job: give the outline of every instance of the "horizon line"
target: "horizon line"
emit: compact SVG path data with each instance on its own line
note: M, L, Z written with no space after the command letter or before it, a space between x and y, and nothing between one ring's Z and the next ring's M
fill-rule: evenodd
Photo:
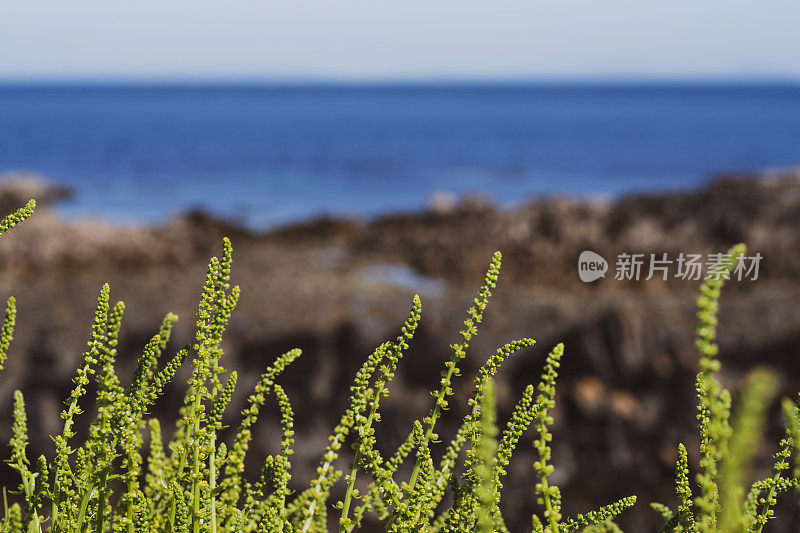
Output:
M747 86L780 85L792 86L800 85L800 76L777 75L683 76L622 75L618 76L522 76L510 77L498 76L492 77L470 76L438 77L425 76L371 77L280 76L83 76L0 76L0 87L29 86L205 86L322 87L372 86L377 87L429 86L433 87L442 86L549 86L637 86L683 86L724 85Z

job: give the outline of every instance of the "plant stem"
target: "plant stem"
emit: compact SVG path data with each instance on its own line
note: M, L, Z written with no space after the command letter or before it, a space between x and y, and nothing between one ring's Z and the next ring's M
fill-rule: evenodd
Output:
M193 454L193 470L192 483L193 505L193 512L192 521L194 533L200 533L200 524L198 518L200 510L200 485L198 479L200 475L200 449L202 445L199 436L199 419L197 415L199 408L200 398L200 394L198 393L195 400L195 406L193 419L193 424L194 438L196 441Z
M216 498L214 495L214 490L216 487L216 467L215 463L216 447L215 449L216 432L211 431L210 440L209 471L209 485L211 497L210 507L210 533L216 533L217 528L216 505Z
M344 533L346 529L343 524L343 520L348 518L351 501L358 469L358 462L361 457L360 449L358 449L355 454L344 502L340 522L339 529L340 533ZM385 387L381 385L375 395L370 413L366 421L365 428L370 429L379 406L379 400Z
M127 531L129 533L134 533L133 524L133 503L131 499L130 499L134 493L136 489L136 479L129 479L128 484L128 491L129 499L127 503L127 524L128 522ZM133 464L129 458L129 464ZM96 533L102 533L100 530Z
M550 526L550 533L559 533L559 527L557 522L555 516L550 498L549 491L549 486L546 479L541 480L542 488L542 492L548 519Z
M86 531L86 527L84 524L84 519L90 498L94 486L90 486L89 490L86 491L83 496L79 512L77 524L80 532Z
M102 533L104 526L104 510L106 497L105 496L105 490L107 479L108 469L104 469L101 475L100 480L101 484L98 496L98 507L96 519L95 532L98 533Z
M30 473L23 462L22 458L19 458L17 466L21 475L24 493L28 502L33 498L33 487L31 484L31 479L29 476ZM33 523L37 531L41 531L38 513L35 508L33 510Z
M424 442L429 443L432 435L435 424L441 413L440 405L444 400L450 382L456 367L457 362L460 358L458 352L451 358L451 364L442 382L443 384L436 397L436 403L426 430ZM421 459L417 457L409 482L409 492L413 490L421 467Z
M764 501L766 502L762 511L761 516L766 516L769 509L769 503L775 498L776 490L776 483L781 477L780 471L774 475L772 483L766 499ZM762 533L764 523L759 523L753 533Z

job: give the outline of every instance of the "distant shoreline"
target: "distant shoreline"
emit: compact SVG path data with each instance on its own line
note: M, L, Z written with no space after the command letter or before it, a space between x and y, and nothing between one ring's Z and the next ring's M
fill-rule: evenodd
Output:
M498 202L488 194L478 192L461 194L440 191L430 195L426 202L418 208L397 209L367 215L321 212L270 225L260 226L249 223L245 217L228 216L202 206L192 206L179 210L155 220L121 220L95 213L72 209L70 205L79 193L74 187L53 182L38 174L14 171L0 174L0 197L8 187L30 188L32 196L41 197L46 205L68 224L98 223L122 230L131 229L147 229L156 230L176 220L196 217L242 231L265 235L284 232L327 223L346 223L369 224L395 218L417 218L432 215L444 215L477 209L511 213L537 203L561 202L590 205L609 205L629 199L648 198L656 200L672 196L692 195L708 189L716 183L728 180L764 182L800 173L800 166L768 169L756 172L722 172L708 177L704 182L692 187L675 186L671 188L647 189L625 192L617 195L592 193L578 194L541 193L528 196L511 203ZM22 201L21 195L17 201Z
M770 260L765 275L777 280L794 279L800 262L798 236L800 169L758 175L734 174L719 177L696 189L631 195L600 202L577 198L533 197L508 210L477 196L454 201L440 198L424 210L387 213L371 218L352 216L323 216L258 230L203 210L187 210L159 224L130 227L99 219L66 220L53 208L68 192L30 178L0 185L0 211L11 212L31 198L38 199L37 216L17 232L19 238L6 240L6 249L0 255L9 259L0 269L27 275L46 269L51 271L101 268L122 269L187 263L207 256L223 235L256 250L304 250L322 254L347 255L359 261L406 264L424 276L459 281L470 279L481 268L484 257L499 249L512 252L515 257L505 274L523 285L574 286L573 264L582 250L590 250L610 258L623 251L711 253L743 241Z

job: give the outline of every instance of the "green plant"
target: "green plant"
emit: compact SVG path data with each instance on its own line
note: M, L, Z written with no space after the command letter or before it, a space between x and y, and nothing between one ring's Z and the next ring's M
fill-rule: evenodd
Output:
M548 358L538 397L529 385L497 444L491 379L505 359L534 343L531 338L509 343L490 356L476 377L469 411L436 467L430 445L438 439L434 426L447 408L453 379L482 318L499 273L501 255L496 254L443 373L431 414L414 424L408 438L391 458L383 459L376 445L373 426L380 421L380 404L421 319L421 302L417 296L398 338L376 348L355 376L349 406L331 437L316 478L306 490L294 496L289 489L293 435L293 413L288 396L275 379L301 353L295 349L279 357L263 375L249 399L232 443L219 442L223 413L230 402L238 375L221 367L221 340L239 295L238 287L230 287L231 245L226 238L220 258L211 258L197 313L195 344L181 348L165 365L160 363L177 317L169 313L144 350L129 384L125 385L115 371L116 346L125 304L110 305L110 286L101 288L90 338L62 416L64 429L54 438L55 452L53 458L40 457L34 472L29 468L25 406L21 391L15 392L11 466L21 477L19 492L27 507L6 504L0 531L102 532L107 531L211 532L224 531L326 531L331 486L345 473L335 466L342 446L350 440L355 456L345 477L346 495L339 505L339 531L350 531L361 525L366 512L375 512L388 531L444 530L451 531L505 529L499 509L501 480L511 455L524 431L535 420L539 429L537 473L541 479L536 490L546 508L547 526L538 526L537 531L571 531L591 523L603 521L633 504L632 498L571 521L561 521L559 489L549 485L548 409L553 405L556 371L564 346L558 345ZM253 484L244 477L244 459L252 440L251 431L268 396L275 397L283 431L280 453L267 457L259 480ZM194 367L173 437L167 447L163 444L160 422L147 414L187 358ZM84 442L75 442L74 423L88 401L98 407ZM0 343L2 364L13 332L15 309L11 298ZM3 233L31 214L33 203L0 223ZM415 462L408 481L397 480L399 466L410 457ZM363 495L355 486L360 472L372 479ZM448 490L454 493L452 508L442 509L442 503ZM85 398L91 382L97 387L94 399ZM149 450L143 451L145 429L149 432ZM465 460L460 470L456 464L465 446Z
M10 462L21 478L15 493L24 506L10 502L4 488L0 533L168 532L180 533L328 531L329 511L340 532L356 530L371 512L387 531L507 531L500 508L503 476L520 439L533 423L536 431L535 492L543 514L532 516L533 531L543 533L620 531L611 520L636 502L633 496L571 519L562 517L562 492L551 482L551 426L557 374L565 346L558 344L549 352L538 387L527 386L502 431L496 423L493 377L506 359L535 343L531 338L510 342L489 356L478 371L462 422L440 456L434 457L437 422L448 408L453 385L499 276L501 256L496 252L445 369L429 415L414 422L407 437L391 456L383 457L376 442L375 426L381 422L380 405L421 321L421 301L416 296L398 338L378 346L357 371L346 410L329 439L315 477L304 491L291 492L294 413L289 398L277 378L301 353L297 349L283 354L263 373L248 401L232 440L221 439L222 417L233 396L238 374L223 369L221 341L239 296L239 289L230 285L232 247L225 238L221 255L210 260L198 308L195 341L162 363L177 316L169 313L146 346L127 385L115 372L118 337L125 309L122 301L110 306L110 286L101 288L89 341L62 414L63 430L54 437L54 455L39 458L32 470L26 452L28 440L24 397L15 391ZM745 435L737 440L728 425L730 397L713 379L719 365L714 340L717 301L722 283L712 280L702 287L698 346L701 352L701 371L697 381L702 454L699 497L692 503L685 447L678 448L678 512L656 505L668 521L666 530L713 531L723 519L757 532L769 517L777 493L797 486L798 461L790 476L788 459L800 435L798 408L791 402L784 403L788 427L772 478L756 483L747 498L743 517L727 517L722 502L741 497L742 463L749 461L753 435L759 434L770 377L755 373L744 397L742 412L734 425ZM245 475L244 461L253 439L252 429L268 399L280 415L281 449L266 459L257 481ZM187 359L193 367L173 435L165 445L160 421L148 414ZM10 298L0 340L0 370L13 334L15 307ZM94 417L82 442L76 438L75 421L91 403ZM0 235L32 214L32 203L0 222ZM349 443L353 449L352 463L340 467L342 447ZM344 498L331 506L331 489L343 480ZM729 480L732 488L719 488L721 479ZM731 261L720 266L722 274L730 270ZM410 472L406 479L402 465L407 461ZM735 248L731 262L743 251Z
M800 438L797 406L789 400L784 401L783 408L787 425L786 435L780 442L771 477L754 483L747 489L753 457L761 442L766 410L775 386L774 376L766 370L756 369L749 375L741 394L736 417L731 425L731 394L715 379L720 366L716 341L717 319L721 290L731 271L745 252L744 244L732 247L702 286L698 301L696 346L699 352L699 371L696 381L697 410L700 438L700 470L696 477L699 493L694 497L689 478L689 464L686 446L679 444L676 471L677 510L673 512L663 504L651 504L667 521L662 531L760 533L768 520L774 516L773 510L778 493L800 488L797 469L791 474L788 461Z

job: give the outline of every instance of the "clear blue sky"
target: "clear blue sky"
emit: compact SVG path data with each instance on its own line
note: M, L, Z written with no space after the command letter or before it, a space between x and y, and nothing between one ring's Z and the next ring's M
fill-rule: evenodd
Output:
M379 80L417 78L785 77L800 79L800 2L793 0L368 0L139 0L124 2L113 0L4 0L0 13L0 78L215 78Z

